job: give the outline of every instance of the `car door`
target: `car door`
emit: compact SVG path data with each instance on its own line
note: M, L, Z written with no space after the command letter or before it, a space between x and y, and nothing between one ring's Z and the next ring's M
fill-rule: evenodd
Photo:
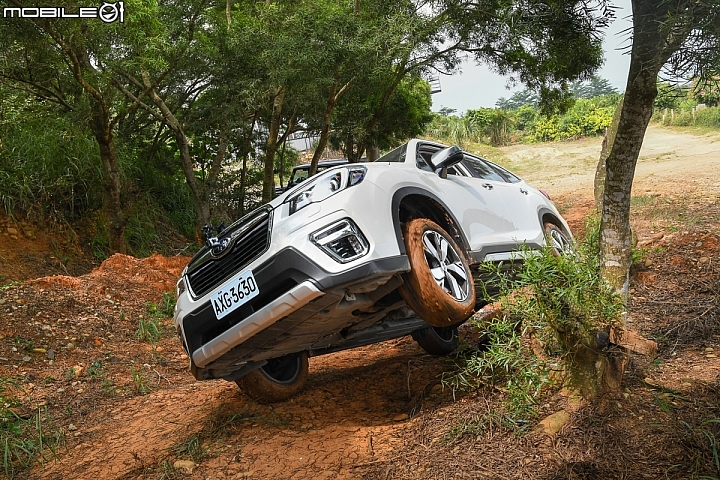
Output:
M545 200L542 194L508 171L483 159L467 154L462 162L473 175L475 181L480 183L483 188L489 188L496 192L505 205L509 214L508 218L513 227L509 230L507 239L518 245L526 244L533 247L537 247L539 242L542 238L542 230L538 215L539 207Z
M461 225L468 241L471 250L476 251L490 252L507 251L513 249L512 233L515 227L510 220L510 215L504 202L498 193L499 189L482 185L488 182L472 177L468 169L461 165L448 169L448 176L444 179L434 173L430 178L441 192L441 198ZM431 145L418 148L416 159L418 168L432 172L428 159L439 147Z

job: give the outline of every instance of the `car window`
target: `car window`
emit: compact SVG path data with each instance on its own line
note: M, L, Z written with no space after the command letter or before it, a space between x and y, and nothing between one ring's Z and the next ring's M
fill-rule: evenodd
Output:
M509 183L516 183L521 181L521 179L507 170L491 162L487 161L485 162L492 167L502 175L504 176Z
M429 163L425 157L420 151L416 155L416 165L419 169L431 172L433 172L433 170Z
M384 155L376 160L376 162L404 162L407 148L407 143L397 148Z
M463 162L474 177L501 182L507 182L506 178L504 177L496 170L486 162L476 157L465 155Z
M295 169L289 183L290 184L292 185L300 183L306 179L308 178L309 169Z

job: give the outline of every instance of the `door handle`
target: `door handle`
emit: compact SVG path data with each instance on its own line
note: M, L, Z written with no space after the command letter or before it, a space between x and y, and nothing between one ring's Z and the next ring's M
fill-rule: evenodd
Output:
M522 188L520 188L520 192L525 195L528 195L528 191L526 189Z
M493 186L491 184L487 183L483 183L481 186L486 189L491 190L493 189Z

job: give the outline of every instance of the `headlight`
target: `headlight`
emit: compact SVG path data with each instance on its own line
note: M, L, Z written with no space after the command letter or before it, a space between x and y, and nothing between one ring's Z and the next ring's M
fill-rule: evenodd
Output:
M291 215L297 211L312 203L320 202L341 191L347 188L361 183L365 177L367 169L362 166L352 166L334 170L329 172L302 189L301 191L287 200Z

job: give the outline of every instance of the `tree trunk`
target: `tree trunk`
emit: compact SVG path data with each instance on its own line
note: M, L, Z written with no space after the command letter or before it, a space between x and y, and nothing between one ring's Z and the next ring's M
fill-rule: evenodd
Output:
M326 105L326 109L324 114L320 137L312 158L309 171L309 176L314 176L317 172L317 167L320 159L328 143L330 124L331 117L336 103L336 92L339 79L336 77L334 82Z
M373 162L377 160L380 156L379 154L380 152L379 148L375 145L368 145L366 146L367 160L369 162Z
M678 28L668 38L664 24L672 6L669 1L660 9L656 3L646 0L633 0L633 40L628 80L615 136L608 144L609 152L605 163L606 169L601 215L600 245L602 261L601 266L602 276L622 294L627 297L632 250L632 237L629 220L631 192L635 169L644 136L652 114L653 102L657 95L657 75L672 53L680 47L690 30L686 28Z
M272 200L274 191L274 164L276 151L278 146L277 142L279 134L282 114L282 109L285 93L284 87L277 87L273 102L272 116L266 146L266 153L264 169L262 202L266 203Z
M594 180L594 191L596 211L600 212L602 207L606 173L606 161L610 152L610 148L614 143L617 132L618 126L623 104L624 98L623 96L615 110L610 127L606 130L603 142L599 161L596 170Z
M126 253L125 231L128 220L123 208L122 195L122 185L120 169L115 149L113 133L110 127L110 119L108 107L97 100L93 108L90 123L91 129L99 146L99 150L104 174L104 196L103 207L108 219L109 245L111 253Z

